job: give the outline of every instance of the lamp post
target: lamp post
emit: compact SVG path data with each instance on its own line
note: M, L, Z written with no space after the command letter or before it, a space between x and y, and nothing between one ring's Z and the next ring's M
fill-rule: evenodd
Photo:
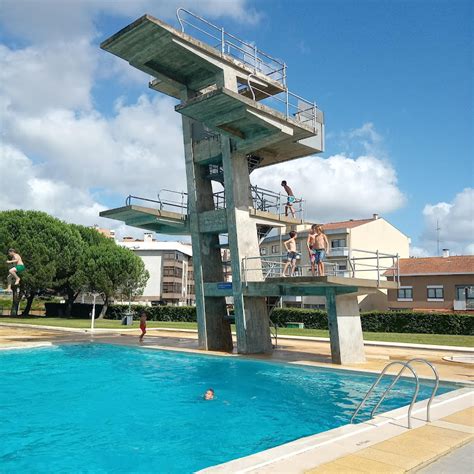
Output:
M96 299L98 295L98 293L92 293L93 299L93 306L91 314L91 332L95 331L94 330L95 316L95 311Z

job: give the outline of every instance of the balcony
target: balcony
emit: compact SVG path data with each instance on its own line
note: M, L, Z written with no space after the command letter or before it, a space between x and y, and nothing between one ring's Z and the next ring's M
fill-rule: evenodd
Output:
M349 256L349 248L347 247L334 247L336 248L331 248L329 254L328 252L328 257L344 257Z

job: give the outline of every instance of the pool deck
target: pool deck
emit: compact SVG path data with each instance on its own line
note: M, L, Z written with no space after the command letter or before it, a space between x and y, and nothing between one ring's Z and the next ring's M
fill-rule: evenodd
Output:
M432 407L432 423L425 423L426 402L417 402L413 412L413 430L406 429L406 408L401 408L356 425L348 425L323 433L298 440L260 453L207 469L201 472L278 473L300 473L399 472L416 471L474 439L474 391L470 388L462 388L456 391L436 397ZM329 343L324 341L283 338L279 339L278 349L270 355L242 356L235 354L224 354L230 357L241 357L350 370L380 372L387 363L393 360L407 360L415 357L424 358L435 364L442 380L469 384L474 382L474 366L470 363L445 361L443 357L455 355L474 356L474 350L466 348L465 353L446 348L440 349L367 345L365 349L367 358L366 363L341 366L332 364ZM63 328L48 329L15 325L1 324L0 329L0 350L27 348L79 342L91 342L120 344L150 348L202 353L197 347L197 334L191 332L150 329L143 344L138 343L139 330L96 330L93 334L88 331ZM422 365L415 367L420 377L433 378L429 368ZM206 354L223 354L206 351Z

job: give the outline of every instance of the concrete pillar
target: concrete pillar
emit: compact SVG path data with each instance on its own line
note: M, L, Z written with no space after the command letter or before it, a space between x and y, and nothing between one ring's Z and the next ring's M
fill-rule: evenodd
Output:
M356 294L352 294L336 295L334 288L330 287L326 289L326 304L328 316L332 362L336 364L352 364L365 362L365 355L360 317L357 296Z
M267 305L264 297L246 297L241 294L245 284L241 260L245 257L259 257L259 247L256 222L249 217L249 208L251 204L250 183L247 160L246 156L231 152L231 143L228 137L221 136L222 157L224 174L224 182L226 197L226 206L229 242L233 280L233 287L234 307L237 337L237 347L239 353L267 353L272 351ZM247 280L259 281L263 279L260 259L254 259L247 262Z
M195 149L193 145L193 133L192 120L184 116L182 117L188 198L188 216L192 238L194 277L195 276L196 311L197 315L199 348L207 350L232 351L233 345L230 324L225 318L226 312L226 303L224 297L206 297L204 290L204 282L210 282L223 281L224 277L218 235L207 233L199 227L199 213L214 209L212 186L211 181L205 178L207 168L196 163L199 157L195 157Z

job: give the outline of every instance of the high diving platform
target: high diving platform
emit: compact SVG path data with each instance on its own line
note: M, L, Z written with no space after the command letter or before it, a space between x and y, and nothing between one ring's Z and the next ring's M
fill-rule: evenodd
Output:
M101 216L119 220L129 225L161 233L175 235L189 234L192 238L199 345L204 350L232 351L233 347L232 332L227 314L226 297L233 297L238 351L246 354L272 352L269 320L268 298L290 295L325 295L328 312L332 356L335 363L357 363L365 360L357 296L389 287L392 283L334 276L282 278L267 271L259 249L260 242L274 228L294 228L305 221L303 199L297 199L289 209L285 196L253 186L249 176L254 170L324 151L324 115L314 101L309 101L289 90L286 64L222 28L181 7L177 11L177 29L147 13L100 44L102 49L122 59L152 77L148 84L151 89L178 99L175 109L182 117L187 193L180 193L180 202L166 202L159 194L157 200L129 197L124 206L101 212ZM229 250L232 282L225 282L222 246L223 238ZM215 192L217 184L223 186L223 191Z

